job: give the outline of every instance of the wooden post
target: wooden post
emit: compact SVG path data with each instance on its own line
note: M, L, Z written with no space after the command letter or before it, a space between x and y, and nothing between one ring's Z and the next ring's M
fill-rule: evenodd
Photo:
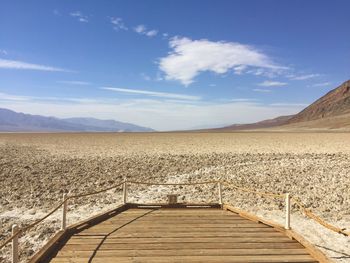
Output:
M222 187L221 182L218 182L218 186L219 200L219 204L222 205L223 204L222 193Z
M126 178L123 184L123 203L126 204L127 202L127 181Z
M67 211L67 202L68 202L67 198L67 194L65 192L63 195L63 200L64 202L62 208L62 215L61 230L66 230L66 221L67 217L66 219Z
M285 218L286 216L285 221L285 229L290 229L290 211L291 207L290 200L290 194L288 193L286 193L285 198L285 211L286 213Z
M18 244L19 234L17 234L12 240L12 263L18 263L19 261ZM15 235L19 230L17 225L15 223L12 227L12 235Z

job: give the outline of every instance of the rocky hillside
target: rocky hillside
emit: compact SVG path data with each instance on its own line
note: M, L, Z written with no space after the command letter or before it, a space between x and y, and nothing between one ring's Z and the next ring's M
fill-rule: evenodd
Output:
M350 113L350 79L338 87L329 92L299 113L289 120L288 119L288 123L296 123L310 121L342 115Z
M282 116L272 119L264 120L259 122L247 124L235 124L228 126L220 128L215 129L211 129L211 131L226 131L245 130L262 129L275 127L283 125L287 123L290 119L294 117L294 115L288 115L286 116Z

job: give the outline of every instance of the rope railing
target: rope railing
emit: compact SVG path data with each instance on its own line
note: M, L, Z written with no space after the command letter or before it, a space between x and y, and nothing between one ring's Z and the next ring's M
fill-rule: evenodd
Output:
M126 182L131 184L148 185L156 185L161 186L159 185L166 186L180 186L197 185L212 184L216 184L220 182L221 181L215 180L211 181L198 182L184 183L152 183L148 182L132 181L128 181Z
M94 195L108 191L118 187L124 184L124 182L122 182L120 183L115 185L98 191L82 194L74 195L68 197L68 199L73 199L78 198L85 197L89 196Z
M235 184L226 182L222 182L223 185L235 188L236 189L241 191L255 194L267 197L276 198L285 198L285 194L279 194L271 192L264 192L258 191L248 188L241 187Z
M50 216L63 206L62 230L65 230L66 212L67 200L95 195L114 189L123 185L123 197L124 203L126 203L127 195L127 184L149 185L180 186L199 185L218 184L219 188L219 203L222 204L222 186L232 187L240 191L272 198L285 198L286 202L286 223L285 228L290 229L290 201L294 202L306 216L328 229L348 237L350 234L345 228L340 228L328 223L305 207L305 205L296 197L290 197L288 193L282 193L264 192L249 188L242 187L230 182L220 180L216 180L200 182L178 183L158 183L135 181L125 181L104 189L97 191L69 196L64 195L63 201L59 203L56 207L43 217L31 224L22 228L15 227L11 236L6 239L0 246L0 250L12 241L14 247L14 243L18 243L18 237L22 234L40 223ZM18 254L17 259L13 257L11 262L16 263L18 262Z
M344 231L347 229L345 228L340 228L333 225L325 221L321 218L315 214L309 209L308 210L302 202L301 202L299 198L295 197L293 197L292 200L306 216L312 219L324 227L328 229L343 235L346 236L350 236L350 232L348 231Z

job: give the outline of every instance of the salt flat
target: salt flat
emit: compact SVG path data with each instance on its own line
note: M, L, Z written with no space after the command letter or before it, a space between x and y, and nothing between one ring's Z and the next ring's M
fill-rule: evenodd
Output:
M74 194L87 192L105 188L126 178L130 180L164 182L202 181L223 179L239 185L264 191L287 192L299 197L308 207L328 221L340 226L350 228L350 133L249 133L116 133L38 134L32 133L0 134L0 202L1 238L5 237L13 223L26 224L41 216L56 204L61 198L63 192ZM306 219L293 207L292 227L304 233L307 238L339 262L348 262L350 255L350 239L331 232ZM180 188L164 187L140 187L132 186L129 200L141 202L165 200L166 194L170 192L178 192L180 200L202 202L217 201L217 191L214 185L203 187L184 187ZM283 223L283 201L268 199L226 188L224 192L225 201ZM68 219L72 222L111 207L121 202L121 188L86 199L79 199L71 204ZM27 248L22 256L23 259L33 254L34 250L59 227L59 212L43 225L20 240ZM0 257L7 258L7 252L3 251Z

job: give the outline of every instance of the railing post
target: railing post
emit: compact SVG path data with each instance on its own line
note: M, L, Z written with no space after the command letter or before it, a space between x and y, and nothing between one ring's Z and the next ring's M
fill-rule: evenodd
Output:
M290 200L290 195L291 194L287 193L285 195L285 213L286 211L285 218L286 216L285 221L285 229L290 229L290 211L291 207Z
M19 235L17 233L19 230L17 225L15 223L12 227L12 235L16 235L12 240L12 263L18 263L19 261L18 244Z
M219 204L222 205L223 204L222 193L222 185L220 181L218 183L218 188L219 200Z
M67 199L67 195L65 192L63 195L63 199L64 203L63 201L62 212L62 219L61 230L66 230L66 226L67 214L67 204L68 200Z
M127 202L127 181L125 178L123 185L123 203L126 204Z

